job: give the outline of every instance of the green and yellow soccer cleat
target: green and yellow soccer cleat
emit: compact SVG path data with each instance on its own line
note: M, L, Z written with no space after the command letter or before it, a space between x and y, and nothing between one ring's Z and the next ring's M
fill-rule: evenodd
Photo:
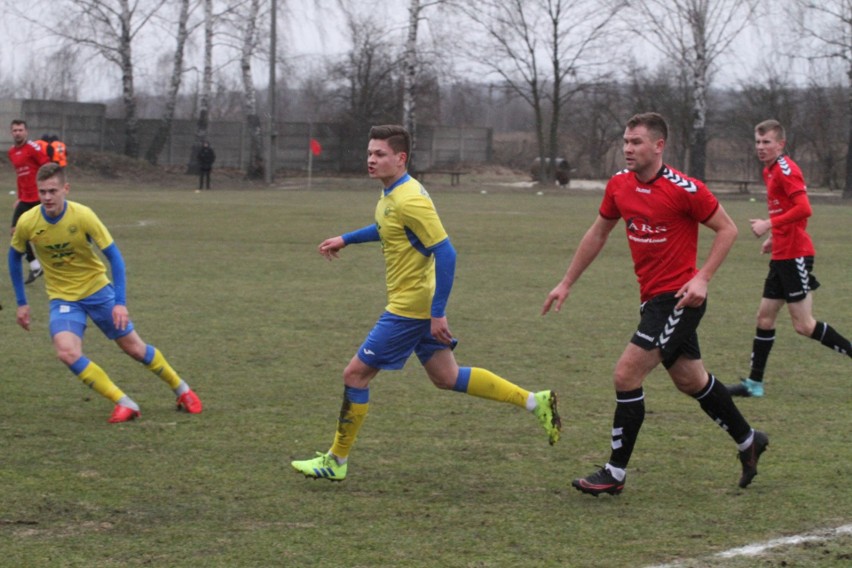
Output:
M347 473L348 463L338 464L334 457L331 453L325 453L317 452L317 457L312 459L290 462L293 469L309 478L320 479L327 479L331 481L341 481L345 479Z
M562 426L560 417L557 408L557 394L553 391L539 391L534 395L537 403L534 413L547 433L550 445L554 445L559 440Z

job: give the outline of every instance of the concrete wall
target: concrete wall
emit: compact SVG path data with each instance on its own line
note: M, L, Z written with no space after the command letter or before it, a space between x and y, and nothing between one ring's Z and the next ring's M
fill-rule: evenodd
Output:
M7 148L12 144L9 124L14 118L26 119L31 139L38 139L44 134L56 135L67 144L71 163L76 149L122 153L124 148L124 120L105 118L105 106L100 104L18 99L0 99L0 123L0 147ZM355 137L349 135L337 124L297 122L277 123L276 138L276 168L291 170L307 170L310 158L313 172L362 171L366 154L367 132ZM487 128L462 128L421 125L418 129L413 165L416 170L439 169L458 162L482 163L490 161L492 153L492 130ZM248 158L248 136L243 122L217 121L210 124L208 138L217 155L216 167L246 168ZM188 166L195 150L195 120L175 120L172 124L171 137L159 157L160 165ZM140 158L144 154L160 124L160 120L139 120ZM310 138L317 139L323 148L320 156L310 156ZM269 138L264 131L264 145Z
M23 99L0 99L0 144L4 149L12 145L10 124L13 119L24 119L27 123L28 131L31 139L38 139L44 134L56 135L68 146L70 153L77 149L101 151L103 147L105 120L105 106L97 103L79 103Z

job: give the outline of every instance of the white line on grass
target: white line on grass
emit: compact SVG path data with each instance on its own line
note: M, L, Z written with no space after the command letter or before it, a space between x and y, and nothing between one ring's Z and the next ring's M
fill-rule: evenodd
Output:
M762 543L753 544L720 552L713 555L712 558L733 558L741 556L756 556L774 548L785 546L795 546L807 542L825 541L834 539L840 536L852 534L852 525L844 525L839 527L831 529L827 529L803 535L798 535L770 540ZM677 568L686 564L687 560L671 563L651 566L647 568Z

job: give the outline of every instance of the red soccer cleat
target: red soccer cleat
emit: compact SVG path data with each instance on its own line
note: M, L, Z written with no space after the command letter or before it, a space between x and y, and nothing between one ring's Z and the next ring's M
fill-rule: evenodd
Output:
M177 402L177 410L183 410L191 414L197 414L202 412L203 407L202 403L196 394L190 389L178 397Z
M121 405L116 405L107 423L118 423L131 421L141 416L141 413L137 410Z

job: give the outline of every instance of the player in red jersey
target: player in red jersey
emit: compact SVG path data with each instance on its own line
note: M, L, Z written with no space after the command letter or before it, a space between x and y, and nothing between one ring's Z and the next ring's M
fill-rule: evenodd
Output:
M8 151L8 156L17 174L17 197L11 223L11 231L13 235L18 220L23 213L40 205L38 190L36 182L36 175L40 166L50 161L49 157L42 151L37 143L28 140L27 123L19 118L11 121L11 132L14 144ZM28 243L26 253L26 257L30 266L30 271L25 283L29 284L43 274L43 269Z
M616 406L613 423L610 458L605 467L585 478L575 479L571 484L582 492L595 495L606 492L614 495L623 491L628 463L645 416L643 383L648 374L662 362L678 390L695 398L706 413L734 439L743 468L738 486L747 487L757 473L757 460L769 444L766 434L752 429L736 407L726 387L704 368L696 330L705 310L708 284L737 238L737 228L716 198L700 181L689 178L663 163L663 157L668 131L664 118L655 112L634 115L627 123L623 140L626 169L610 179L596 219L582 239L562 280L548 295L542 309L542 316L552 309L560 310L574 284L602 250L611 231L623 218L641 294L640 322L637 330L616 364L614 375ZM702 268L696 268L699 223L716 232L711 248Z
M731 394L739 396L762 397L764 393L763 379L767 360L775 339L776 318L786 302L796 332L816 340L842 354L852 357L852 344L827 323L814 319L812 293L820 284L812 273L815 251L807 230L807 221L812 213L803 176L797 164L783 152L786 140L784 127L777 120L766 120L755 126L755 140L758 159L764 164L763 179L767 189L768 219L750 219L752 233L758 238L770 231L770 236L762 243L761 252L765 254L771 252L768 275L765 281L762 299L758 310L756 333L753 344L749 377L730 387Z

